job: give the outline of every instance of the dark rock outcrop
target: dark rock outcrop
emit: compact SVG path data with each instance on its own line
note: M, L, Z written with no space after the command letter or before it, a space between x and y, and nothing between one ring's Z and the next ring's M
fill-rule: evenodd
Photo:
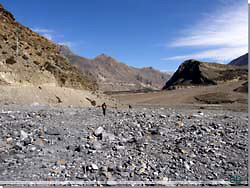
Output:
M217 84L212 80L208 79L205 75L203 75L200 69L200 66L201 62L194 60L190 59L192 60L188 60L181 64L178 69L174 74L167 82L163 88L164 89L168 89L172 87L170 86L181 85L202 84Z
M206 63L191 59L186 61L180 65L178 69L174 74L166 83L163 89L174 89L175 87L184 86L205 85L215 85L221 82L224 82L232 80L247 80L248 71L247 69L243 67L226 65L222 64L212 63Z

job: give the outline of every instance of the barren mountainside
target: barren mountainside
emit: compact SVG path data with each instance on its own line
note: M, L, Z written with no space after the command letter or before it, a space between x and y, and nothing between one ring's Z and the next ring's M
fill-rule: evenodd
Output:
M231 61L229 64L230 65L243 66L247 66L248 64L248 53L245 54Z
M163 89L172 89L176 87L188 86L197 85L214 85L230 81L245 80L247 80L248 76L248 72L247 68L236 66L227 65L214 63L206 63L191 59L184 62L180 65L178 69L173 75L166 83Z
M160 89L169 78L171 76L167 73L163 73L150 67L146 67L141 69L132 67L120 62L109 56L104 54L99 55L93 59L89 59L73 54L67 46L59 46L61 53L73 64L79 67L86 74L92 74L93 78L96 79L100 88L105 91L112 91L131 90L135 90L147 88L156 89Z
M34 85L41 84L45 84L85 89L95 89L97 85L75 67L70 64L64 57L60 55L58 47L50 41L34 32L28 28L15 21L14 17L11 13L4 9L0 3L0 84L30 84Z

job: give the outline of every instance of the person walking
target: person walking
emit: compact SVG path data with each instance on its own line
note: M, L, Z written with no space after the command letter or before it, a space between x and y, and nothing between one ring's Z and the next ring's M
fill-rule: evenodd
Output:
M107 105L104 103L106 102L104 102L101 107L102 107L104 117L106 115L106 111Z

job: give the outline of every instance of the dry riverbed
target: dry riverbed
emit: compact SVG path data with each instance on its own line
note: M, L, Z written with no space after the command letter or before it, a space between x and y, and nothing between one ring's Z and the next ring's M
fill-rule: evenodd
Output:
M180 180L227 180L233 176L241 177L245 181L248 176L248 114L244 112L202 110L179 108L144 108L122 109L108 109L106 117L102 115L101 109L95 108L53 108L45 106L14 106L1 106L0 113L0 180L74 180L91 181L95 180L104 181L110 180L115 181L128 180L135 181L169 180L173 181Z

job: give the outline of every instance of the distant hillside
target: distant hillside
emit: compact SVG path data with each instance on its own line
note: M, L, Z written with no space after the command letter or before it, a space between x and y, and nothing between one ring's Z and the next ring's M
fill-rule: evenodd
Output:
M28 28L21 25L20 23L16 22L14 17L11 13L4 9L0 3L0 21L1 25L0 30L0 84L30 84L34 85L41 84L45 84L85 89L96 89L96 84L89 77L85 75L67 61L64 57L60 55L58 47L53 43L47 39L39 35Z
M229 64L230 65L243 66L247 66L248 64L248 53L245 54L231 61Z
M98 56L93 59L89 59L73 54L67 46L63 46L59 46L61 54L65 56L71 63L79 67L82 71L91 76L97 81L100 88L105 91L116 91L135 90L148 88L153 89L161 89L165 82L169 79L170 75L166 73L163 73L150 67L147 67L140 69L132 67L120 62L109 56L104 54Z
M180 65L178 69L173 75L166 83L163 89L172 89L176 87L190 86L201 85L215 85L219 83L224 82L236 80L247 80L248 76L248 72L247 68L236 66L227 65L214 63L206 63L191 59L186 61Z

